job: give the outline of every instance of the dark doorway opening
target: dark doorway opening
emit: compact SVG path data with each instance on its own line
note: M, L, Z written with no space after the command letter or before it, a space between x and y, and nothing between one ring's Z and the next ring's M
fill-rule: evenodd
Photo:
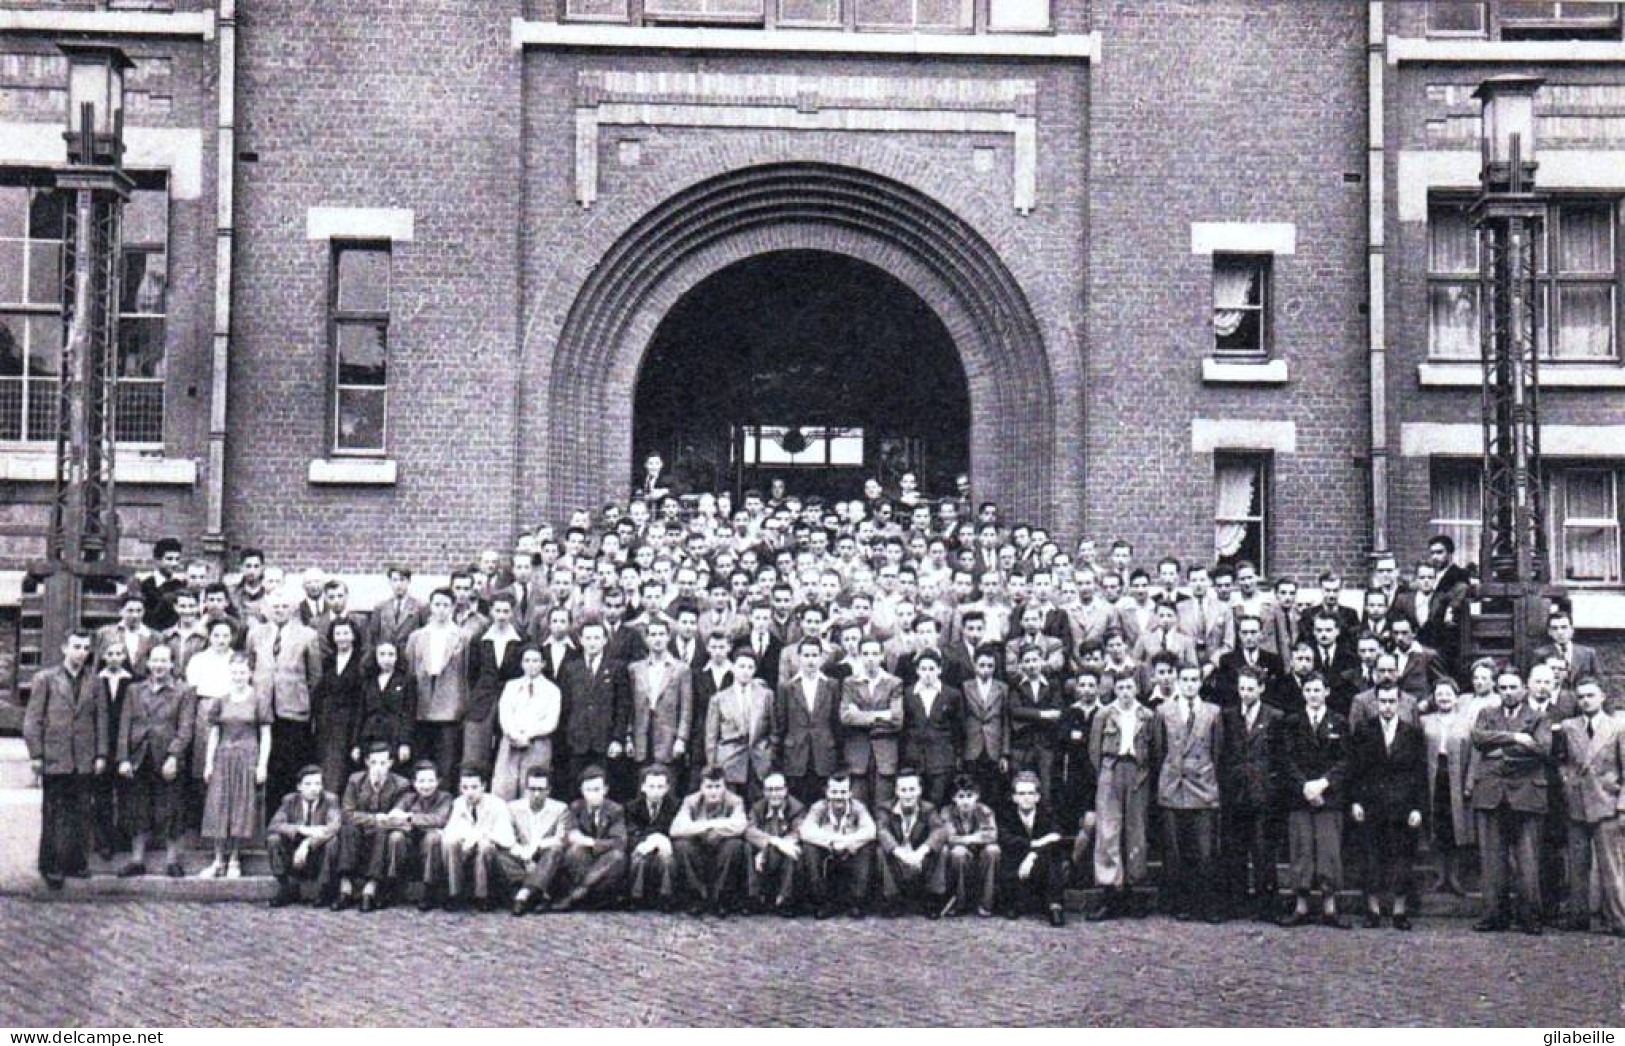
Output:
M950 493L956 475L968 469L970 413L966 376L951 336L931 307L903 282L868 262L830 252L796 250L761 254L722 269L692 288L661 321L641 367L634 403L634 473L650 453L657 453L692 490L766 489L771 479L782 476L792 494L857 497L867 476L878 476L893 490L903 471L914 471L926 495Z

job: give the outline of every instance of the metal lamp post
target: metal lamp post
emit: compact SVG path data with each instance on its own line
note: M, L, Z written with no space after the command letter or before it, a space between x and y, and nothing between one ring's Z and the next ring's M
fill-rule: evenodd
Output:
M118 529L115 509L114 452L122 209L134 184L123 170L123 76L133 64L118 47L78 43L60 45L69 63L66 164L56 172L56 187L72 196L64 234L63 342L55 439L56 469L46 562L36 571L44 576L43 654L58 650L67 631L79 625L86 579L115 577L119 572Z
M1487 78L1475 92L1483 108L1481 188L1471 213L1480 241L1480 271L1483 441L1481 574L1485 621L1502 625L1484 632L1503 642L1475 646L1499 646L1521 668L1527 668L1536 626L1543 624L1544 600L1553 594L1546 537L1539 411L1539 331L1543 316L1536 285L1537 247L1546 223L1546 200L1534 189L1537 167L1534 98L1544 79L1535 76L1509 75Z

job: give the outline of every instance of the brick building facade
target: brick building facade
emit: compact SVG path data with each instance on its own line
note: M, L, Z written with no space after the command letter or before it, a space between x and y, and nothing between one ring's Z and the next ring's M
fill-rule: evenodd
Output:
M128 164L163 202L166 280L133 315L149 319L143 430L118 458L127 553L170 531L219 556L253 544L283 563L371 573L393 558L434 573L526 525L624 494L632 474L638 378L666 315L697 288L780 251L853 259L895 278L942 322L963 366L970 422L963 453L976 492L1072 537L1127 538L1144 551L1211 560L1217 523L1229 523L1272 573L1359 572L1374 547L1414 560L1441 525L1470 541L1478 405L1467 261L1451 207L1477 184L1476 82L1501 71L1543 73L1541 183L1555 190L1547 449L1554 465L1553 540L1584 630L1607 642L1625 623L1618 496L1625 375L1619 350L1620 202L1625 186L1625 47L1616 5L1247 0L275 0L11 0L0 7L0 191L31 206L61 149L61 40L80 34L118 41L136 61ZM11 579L39 551L50 455L7 415L0 431L0 565ZM0 270L49 238L48 222L0 231ZM0 303L10 330L26 329L28 309ZM37 382L12 366L3 391Z

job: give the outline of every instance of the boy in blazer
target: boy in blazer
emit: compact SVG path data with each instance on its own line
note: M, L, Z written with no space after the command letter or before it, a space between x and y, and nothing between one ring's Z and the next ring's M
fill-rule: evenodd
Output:
M1031 771L1019 771L1012 782L1013 802L999 828L999 849L1006 916L1014 918L1027 909L1046 913L1050 926L1064 928L1065 918L1062 900L1066 874L1065 851L1059 826L1041 799L1037 775Z
M750 849L747 870L748 889L753 900L786 917L793 915L797 877L802 854L798 833L806 807L791 794L784 773L774 770L763 779L764 796L751 809L745 839Z
M944 684L942 674L943 660L935 651L924 651L916 661L917 680L904 692L903 758L914 766L920 774L926 797L936 807L946 800L953 777L959 767L963 725L963 709L960 691Z
M174 677L172 648L160 643L148 652L149 678L134 685L122 708L115 754L120 775L131 783L125 798L132 843L131 861L120 871L121 876L146 875L145 855L149 837L162 840L166 851L166 875L176 879L183 875L176 848L183 830L183 762L193 741L196 700L191 688Z
M1365 926L1372 929L1380 925L1382 893L1391 894L1393 926L1400 931L1411 927L1406 907L1412 884L1417 847L1428 797L1426 742L1420 729L1399 715L1400 690L1379 690L1375 717L1354 730L1350 749L1349 772L1350 817L1361 828L1368 865L1365 878L1366 905Z
M333 910L342 910L355 900L355 878L362 879L360 903L362 912L372 912L377 906L380 883L384 880L388 857L389 814L412 791L412 785L393 770L393 753L387 741L377 740L369 743L364 753L365 768L349 776L341 800L341 821L338 833L337 869L339 882Z
M845 763L851 774L852 798L861 806L888 804L892 800L899 757L898 738L904 719L901 680L882 669L883 645L877 638L865 638L860 648L860 666L843 682L839 717L842 728Z
M1161 754L1157 775L1157 799L1164 831L1165 904L1180 921L1200 918L1213 923L1221 920L1217 900L1216 852L1220 798L1218 771L1224 731L1218 706L1200 699L1202 671L1193 664L1179 667L1175 700L1164 703L1158 710L1157 748Z
M945 852L945 880L943 884L948 903L939 912L943 915L964 914L972 911L984 918L992 915L996 907L1000 863L999 826L993 810L982 801L975 777L961 775L955 779L953 800L938 812L940 846Z
M91 636L81 630L72 630L64 637L61 663L34 674L23 724L23 734L32 769L42 788L41 823L38 864L40 874L51 890L61 889L65 876L87 877L88 802L94 776L104 772L109 729L90 666Z
M1113 679L1114 700L1096 715L1091 730L1090 757L1096 771L1096 839L1094 851L1095 882L1104 889L1102 898L1086 917L1094 922L1124 914L1132 887L1145 880L1147 868L1146 829L1153 770L1158 761L1154 713L1139 702L1136 674L1130 673Z
M692 679L690 667L677 661L669 651L669 627L663 618L655 617L648 622L646 636L648 655L628 666L631 691L631 730L630 743L633 758L640 767L651 763L674 764L685 757L692 724Z
M337 836L341 825L340 801L337 796L324 790L322 768L316 765L307 765L296 772L296 789L283 797L266 828L267 854L272 872L278 883L278 891L269 903L272 908L286 907L299 899L298 879L314 882L317 888L312 907L327 905L336 869Z
M387 641L393 643L398 651L403 649L411 634L427 621L427 608L409 593L412 576L410 569L392 565L388 570L388 579L391 592L390 596L375 606L369 619L368 646L375 650L380 643Z
M841 696L843 683L821 673L814 651L819 645L817 638L802 639L801 671L793 678L781 682L773 696L770 721L775 766L785 774L791 793L804 805L813 802L822 794L824 780L837 769L841 758ZM735 653L735 660L754 658L754 650L742 645Z
M1288 720L1282 738L1282 789L1287 811L1289 852L1295 903L1293 912L1282 920L1282 926L1300 926L1311 921L1309 902L1311 892L1319 889L1322 902L1321 923L1334 928L1347 929L1349 924L1337 912L1336 895L1343 882L1342 827L1346 804L1348 761L1348 728L1346 720L1327 707L1328 687L1324 678L1314 673L1303 682L1304 712Z
M1232 906L1251 908L1254 919L1274 922L1277 885L1276 855L1278 834L1277 757L1286 715L1263 701L1263 683L1256 673L1246 669L1237 674L1238 705L1224 711L1219 770L1222 821L1221 847L1222 877Z
M1008 770L1010 753L1009 728L1008 686L994 677L999 659L996 646L986 646L978 649L974 655L973 675L966 682L962 692L964 736L962 752L962 768L976 780L980 794L992 798L999 793L999 786Z
M429 621L410 635L405 648L405 659L417 689L416 728L416 755L434 760L442 780L452 780L460 752L462 739L461 718L468 701L469 639L452 619L454 597L451 590L442 588L431 594L429 601Z
M630 715L630 696L625 664L610 658L606 649L608 632L603 623L594 621L583 625L580 636L583 656L567 662L561 675L560 686L565 714L564 741L570 757L570 772L565 779L578 785L588 767L603 768L624 758L623 740L629 731Z
M671 911L676 901L677 868L671 830L681 802L671 794L671 770L660 764L649 764L640 773L640 794L625 805L628 840L630 848L629 901L634 908L654 904L664 910Z
M773 696L763 684L754 678L754 653L744 647L733 664L733 685L717 693L709 703L705 723L705 754L707 766L721 768L728 788L748 803L759 797L762 779L773 766L774 746L771 716Z
M496 904L490 888L494 878L501 882L497 855L510 852L516 842L511 814L506 801L487 793L485 773L480 767L463 767L459 774L459 795L453 804L451 815L442 836L443 857L447 880L446 909L455 910L464 903L463 888L465 877L472 880L472 895L475 903L489 911Z

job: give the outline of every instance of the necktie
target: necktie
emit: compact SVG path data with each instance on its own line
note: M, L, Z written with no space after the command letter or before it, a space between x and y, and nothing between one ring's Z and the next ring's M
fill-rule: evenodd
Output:
M282 646L282 628L278 627L274 636L272 651L274 659L279 657Z
M313 817L314 803L307 801L304 806L304 818L303 822L305 826L309 826L313 824Z
M1190 728L1194 718L1194 699L1188 699L1185 701L1184 718L1184 722L1187 732Z
M1594 739L1595 735L1594 719L1588 717L1586 728L1588 739Z

